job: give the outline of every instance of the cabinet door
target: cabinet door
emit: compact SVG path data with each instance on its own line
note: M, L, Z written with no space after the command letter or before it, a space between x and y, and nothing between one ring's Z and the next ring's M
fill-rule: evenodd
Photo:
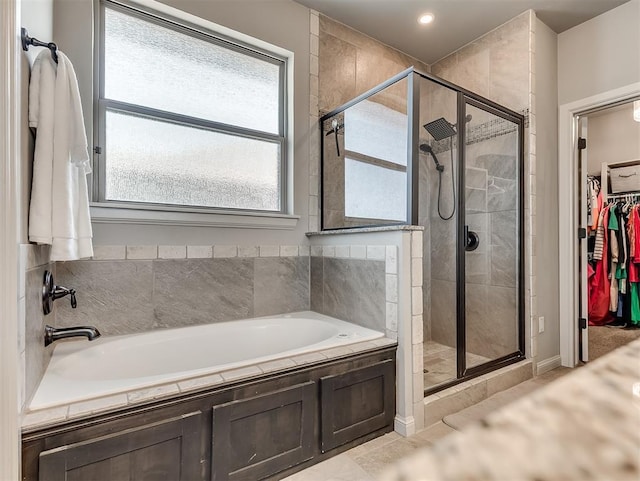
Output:
M308 382L270 393L213 407L212 479L216 481L237 480L255 481L274 474L309 459L313 456L314 438L313 434L316 411L316 386L314 382Z
M393 360L389 360L367 367L354 370L341 374L320 378L322 423L321 429L322 453L365 435L391 425L395 414L395 364Z
M172 480L189 481L204 479L201 470L201 412L196 412L187 415L148 425L136 427L93 439L64 446L40 453L39 462L39 481L165 481Z

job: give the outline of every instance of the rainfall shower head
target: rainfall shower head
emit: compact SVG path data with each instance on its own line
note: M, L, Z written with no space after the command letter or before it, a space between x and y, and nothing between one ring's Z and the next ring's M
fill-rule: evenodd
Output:
M452 124L443 117L440 118L428 123L423 126L427 131L434 139L434 140L439 141L454 136L456 132Z

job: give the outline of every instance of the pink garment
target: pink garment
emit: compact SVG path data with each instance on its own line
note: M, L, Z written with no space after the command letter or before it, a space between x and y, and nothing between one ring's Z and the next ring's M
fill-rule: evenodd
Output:
M602 259L597 262L596 266L595 273L590 279L588 308L590 325L603 325L611 322L611 315L609 311L610 291L610 282L607 271L608 261L608 229L605 229L603 241ZM605 208L603 215L603 224L608 227L609 213L609 209Z

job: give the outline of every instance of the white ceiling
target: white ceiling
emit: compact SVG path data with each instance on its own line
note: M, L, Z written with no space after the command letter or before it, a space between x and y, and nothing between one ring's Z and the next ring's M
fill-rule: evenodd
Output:
M294 0L300 3L383 42L428 64L432 64L449 54L528 9L535 10L539 18L556 32L560 33L587 20L627 2L629 0ZM435 21L429 25L418 25L417 18L426 11L435 14Z

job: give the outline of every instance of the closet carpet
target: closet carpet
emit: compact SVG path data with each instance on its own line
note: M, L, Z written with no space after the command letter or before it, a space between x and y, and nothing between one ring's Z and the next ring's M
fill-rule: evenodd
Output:
M588 330L589 346L589 360L593 360L606 354L636 339L640 338L640 329L627 330L615 327L599 326L589 326Z

